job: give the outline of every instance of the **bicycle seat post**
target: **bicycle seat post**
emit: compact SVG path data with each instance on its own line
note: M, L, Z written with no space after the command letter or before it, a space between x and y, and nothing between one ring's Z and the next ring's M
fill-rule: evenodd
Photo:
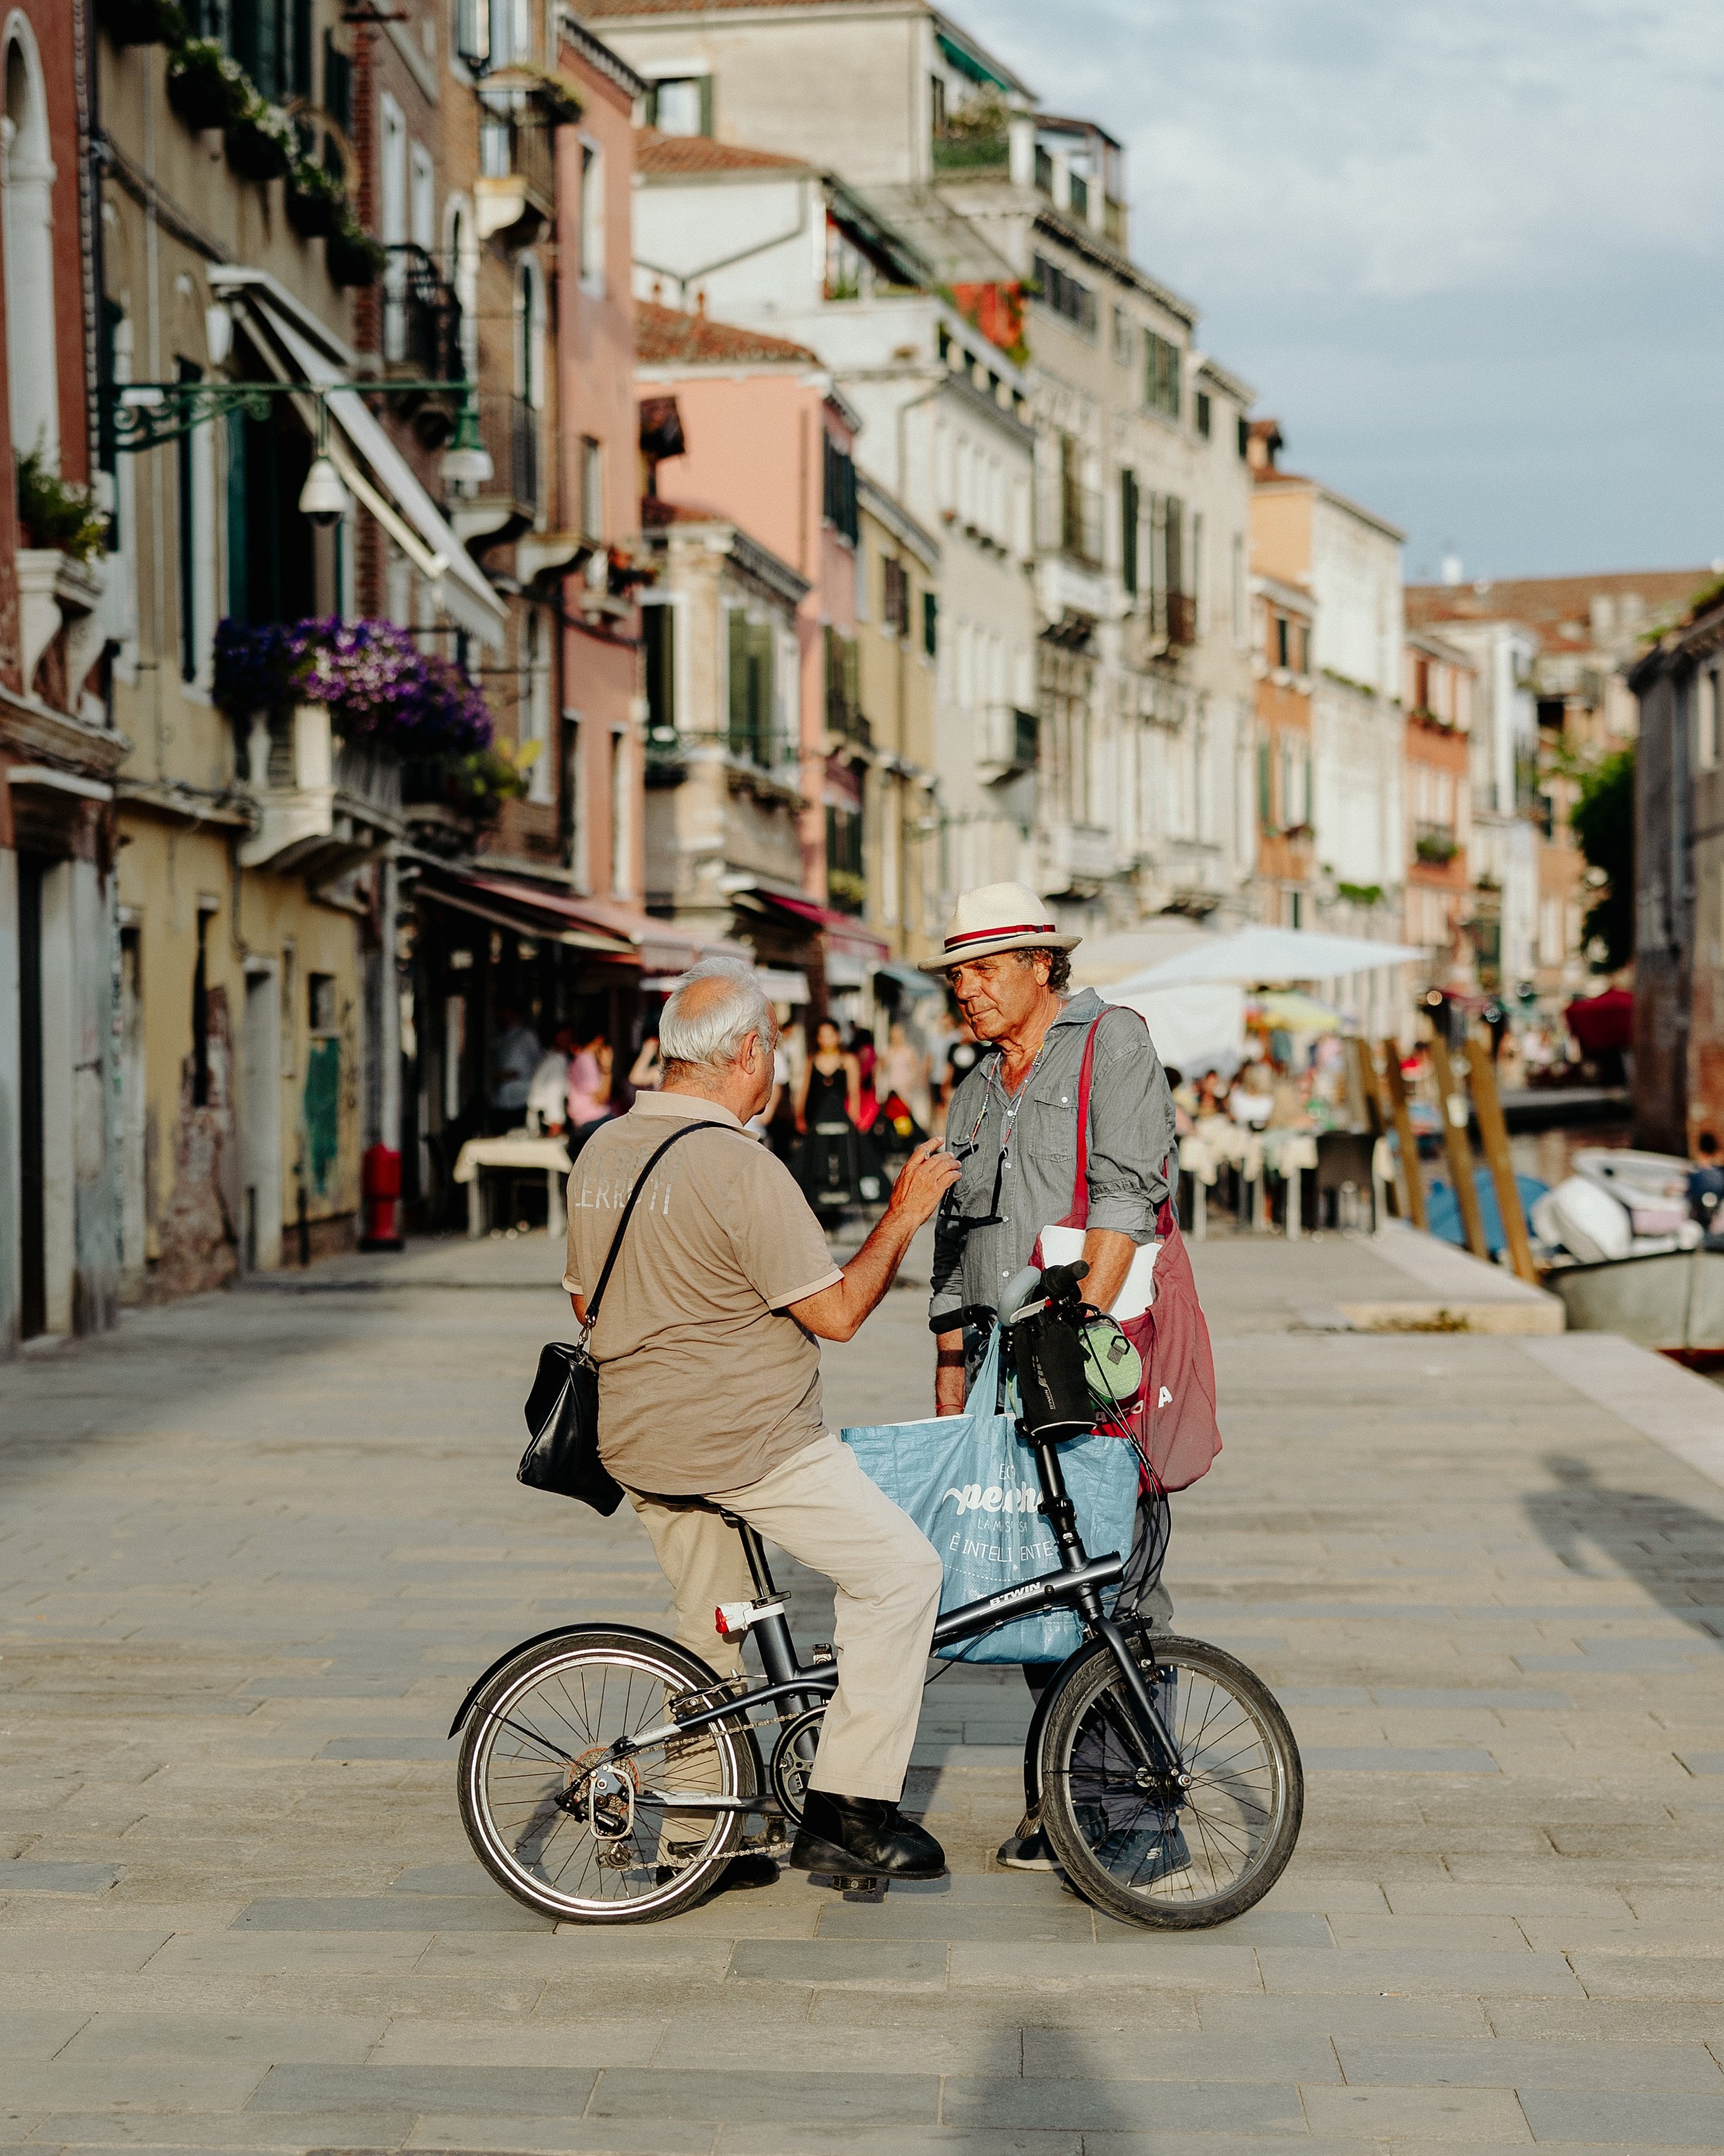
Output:
M781 1613L762 1617L750 1628L765 1671L772 1683L785 1683L796 1674L797 1657L795 1645L786 1617ZM721 1515L736 1530L741 1539L757 1599L766 1602L780 1600L762 1538L749 1523L731 1512Z

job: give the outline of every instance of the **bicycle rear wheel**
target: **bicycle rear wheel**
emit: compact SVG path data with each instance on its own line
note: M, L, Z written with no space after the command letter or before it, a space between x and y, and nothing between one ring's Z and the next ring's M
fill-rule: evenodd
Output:
M759 1755L745 1722L663 1738L618 1761L609 1757L613 1743L671 1722L670 1702L720 1682L712 1669L667 1639L595 1628L544 1641L504 1666L475 1703L459 1754L459 1784L462 1821L476 1854L496 1881L525 1905L557 1920L611 1924L654 1920L674 1914L706 1892L741 1836L743 1811L678 1812L670 1799L696 1794L746 1800L760 1790Z
M1168 1786L1141 1766L1130 1733L1120 1674L1111 1650L1101 1641L1072 1670L1049 1708L1041 1748L1042 1824L1054 1853L1075 1887L1097 1907L1121 1920L1154 1928L1200 1928L1223 1923L1255 1905L1276 1881L1293 1852L1302 1815L1302 1772L1296 1744L1281 1708L1264 1683L1230 1654L1203 1642L1144 1632L1131 1640L1163 1717L1179 1746L1188 1785Z

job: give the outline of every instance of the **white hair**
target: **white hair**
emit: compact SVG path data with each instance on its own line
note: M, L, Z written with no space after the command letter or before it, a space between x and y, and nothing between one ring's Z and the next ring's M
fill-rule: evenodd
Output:
M659 1024L659 1051L664 1062L720 1072L736 1064L747 1035L756 1033L769 1052L777 1040L777 1019L752 967L738 959L715 957L701 960L680 978L664 1005ZM685 1010L690 989L708 980L724 984L721 991L695 998L696 1009L691 1014Z

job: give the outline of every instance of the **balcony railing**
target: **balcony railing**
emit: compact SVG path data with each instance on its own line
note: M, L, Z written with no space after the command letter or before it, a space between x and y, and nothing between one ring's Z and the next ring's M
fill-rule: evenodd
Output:
M390 245L382 282L384 357L389 363L403 365L421 379L454 382L465 378L461 303L429 253L417 244Z
M1194 594L1170 590L1165 596L1167 639L1170 646L1191 646L1197 641L1197 609Z
M511 246L528 245L548 227L554 214L556 162L555 130L561 120L574 116L542 79L521 70L505 70L485 80L480 89L480 174L475 182L475 221L480 239L499 234Z
M1421 823L1415 827L1414 846L1415 857L1421 865L1443 868L1452 862L1460 850L1459 840L1452 826L1433 823Z
M541 505L541 413L526 398L503 393L481 391L477 398L481 440L493 463L493 479L480 492L485 496L506 496L522 510L536 512Z
M935 135L932 140L932 162L935 171L957 173L1007 170L1009 164L1008 138L1003 128L995 131L977 131L950 127Z

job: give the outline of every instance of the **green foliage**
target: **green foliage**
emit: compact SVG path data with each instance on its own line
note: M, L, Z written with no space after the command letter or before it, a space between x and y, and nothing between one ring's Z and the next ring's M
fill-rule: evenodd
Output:
M499 740L485 747L450 761L445 767L444 785L446 801L459 813L484 824L494 821L506 802L524 798L528 791L530 771L541 745L537 742L527 742L516 751L507 742Z
M341 287L366 287L375 282L388 259L383 246L364 232L349 208L345 223L329 236L326 244L326 266L331 282Z
M38 548L59 550L87 563L105 548L109 519L95 507L89 490L69 485L47 468L40 451L31 451L20 459L17 469L17 506L18 520L29 544Z
M1337 896L1348 904L1369 909L1380 904L1383 897L1383 887L1378 884L1357 884L1338 880L1336 886Z
M212 38L192 38L176 49L168 64L167 89L169 103L187 126L199 131L230 126L239 121L258 95L242 69Z
M1604 878L1584 916L1587 937L1603 942L1604 968L1612 972L1627 964L1634 955L1635 753L1632 744L1605 757L1579 777L1579 796L1570 814L1570 824L1588 865Z

